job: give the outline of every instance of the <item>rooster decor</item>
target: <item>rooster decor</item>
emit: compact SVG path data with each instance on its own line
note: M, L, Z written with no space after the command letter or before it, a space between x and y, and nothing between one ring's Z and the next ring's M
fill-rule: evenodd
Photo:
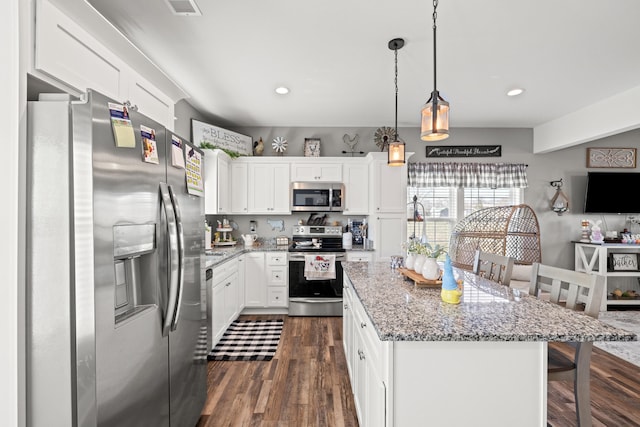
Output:
M260 138L259 141L254 141L253 150L254 157L255 156L260 156L263 154L264 148L264 144L262 138Z
M359 135L357 134L352 138L347 134L346 133L343 137L343 142L349 147L349 151L342 151L343 154L349 154L353 157L354 154L364 154L364 152L362 151L355 151L355 147L359 142Z

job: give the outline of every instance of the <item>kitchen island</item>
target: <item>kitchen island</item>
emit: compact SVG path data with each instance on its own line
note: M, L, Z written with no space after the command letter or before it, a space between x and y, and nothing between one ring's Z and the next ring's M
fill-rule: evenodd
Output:
M635 334L612 327L587 316L529 296L461 270L455 271L464 282L462 302L457 306L441 302L440 288L417 288L386 263L367 263L345 262L343 266L345 274L344 339L345 349L358 415L363 425L400 427L420 425L449 426L546 426L546 373L547 341L630 341L638 339Z

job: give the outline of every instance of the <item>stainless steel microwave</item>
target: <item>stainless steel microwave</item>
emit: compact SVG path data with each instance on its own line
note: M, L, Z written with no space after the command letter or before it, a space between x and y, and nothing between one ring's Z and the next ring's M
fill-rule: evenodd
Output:
M344 211L344 185L341 183L321 183L299 182L295 182L291 184L291 211Z

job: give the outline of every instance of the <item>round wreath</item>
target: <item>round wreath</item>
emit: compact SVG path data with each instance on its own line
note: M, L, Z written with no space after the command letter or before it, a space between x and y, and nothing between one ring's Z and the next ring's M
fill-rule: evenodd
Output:
M395 130L392 128L384 126L376 129L374 136L374 141L381 151L385 151L384 150L388 145L391 142L395 139Z

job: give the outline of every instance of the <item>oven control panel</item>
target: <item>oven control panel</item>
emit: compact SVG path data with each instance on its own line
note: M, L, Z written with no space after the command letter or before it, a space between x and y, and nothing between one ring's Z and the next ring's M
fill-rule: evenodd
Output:
M293 236L342 236L342 226L319 226L301 225L297 225L293 227Z

